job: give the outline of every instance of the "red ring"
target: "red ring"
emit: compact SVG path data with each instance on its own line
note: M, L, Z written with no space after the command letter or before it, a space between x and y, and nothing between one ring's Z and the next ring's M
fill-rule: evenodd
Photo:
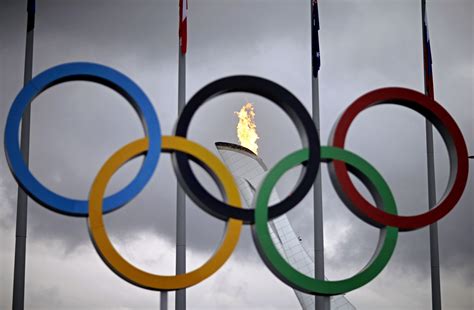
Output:
M348 130L355 117L365 109L376 105L390 103L404 106L416 111L428 119L439 131L448 149L450 164L450 172L448 185L444 195L434 208L422 214L411 216L400 216L387 213L371 204L359 193L350 179L346 165L340 161L333 161L330 165L331 178L340 196L349 203L350 210L366 222L377 227L388 226L397 227L403 231L415 230L431 224L439 220L452 210L461 197L467 182L468 170L468 156L466 144L462 134L455 121L440 104L421 93L409 89L392 87L394 88L384 88L372 91L362 96L349 106L336 123L331 134L329 144L336 147L344 148L345 141Z

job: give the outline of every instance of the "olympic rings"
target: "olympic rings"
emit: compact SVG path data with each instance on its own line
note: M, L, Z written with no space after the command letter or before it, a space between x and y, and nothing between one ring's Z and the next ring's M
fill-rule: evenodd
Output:
M243 221L229 219L223 241L213 257L200 267L188 273L174 276L166 276L150 274L132 265L121 256L113 246L105 230L102 215L102 198L105 192L107 184L112 176L123 164L148 150L148 140L143 138L127 145L115 153L103 166L95 179L90 192L88 225L91 238L98 252L104 261L113 271L124 279L138 286L149 289L166 291L187 288L200 282L212 275L223 265L230 256L238 242ZM183 138L174 136L163 136L162 147L164 152L176 151L188 153L205 169L212 172L212 176L223 187L223 196L227 197L228 203L237 208L241 208L240 194L231 174L220 160L208 150L197 144Z
M186 105L181 113L176 126L175 135L186 137L192 117L203 104L214 97L222 94L236 92L247 92L259 95L270 100L286 112L295 124L301 137L303 147L309 148L309 158L303 168L297 185L290 195L270 208L269 213L270 219L280 216L296 206L305 196L312 187L319 168L319 161L320 146L318 133L311 117L300 101L291 93L279 85L266 79L250 76L232 76L214 81L197 92ZM176 175L188 195L193 198L197 205L210 214L222 220L233 218L242 220L246 223L254 223L254 210L248 209L238 209L220 201L210 194L206 190L199 182L193 172L185 154L176 153L172 156Z
M454 120L437 102L415 91L402 88L386 88L369 92L351 104L334 126L327 147L320 147L317 129L302 103L285 88L271 81L251 76L234 76L221 79L209 84L196 93L182 111L177 123L174 136L162 136L158 118L151 103L139 87L125 75L105 66L89 63L69 63L48 69L31 80L17 95L8 114L5 132L5 150L10 169L19 185L40 204L56 212L73 216L88 216L88 226L91 238L99 254L107 265L118 275L131 283L148 289L165 291L187 288L204 280L217 271L230 256L238 243L242 224L252 224L253 237L260 255L272 272L284 282L298 290L317 295L332 295L344 293L365 285L378 275L387 264L395 248L399 231L413 230L435 223L453 209L464 191L468 174L467 148L461 132ZM76 200L59 195L46 188L32 175L22 158L18 141L19 126L25 109L35 97L54 85L73 80L91 81L110 87L122 95L135 109L142 121L146 136L123 147L107 160L95 179L87 200ZM130 201L145 187L155 170L161 151L172 153L173 166L180 184L199 207L219 219L227 221L226 231L221 245L210 259L198 269L182 275L166 276L147 273L130 264L115 249L109 239L103 223L103 214L115 210ZM393 103L407 107L420 113L436 126L448 148L451 169L446 193L434 209L417 216L399 216L392 193L381 175L368 163L357 155L343 149L347 133L352 122L358 114L368 107L386 103ZM239 192L231 174L220 160L200 145L186 139L192 117L203 104L215 96L232 92L249 92L269 99L286 112L295 124L300 134L303 148L283 158L267 175L256 193L255 210L242 209ZM318 172L321 161L327 162L332 182L339 196L352 212L366 222L380 228L378 247L368 265L353 277L338 281L324 281L311 278L296 271L279 254L272 242L267 225L267 221L285 213L297 205L309 191ZM120 167L131 159L144 153L145 158L139 173L124 189L108 197L103 197L109 180ZM302 173L296 187L288 197L273 206L268 206L269 196L278 179L289 169L303 163ZM208 172L218 185L225 202L218 200L205 190L192 172L189 160L193 160ZM357 191L350 179L348 172L355 174L369 190L374 198L377 208L365 200Z
M20 150L19 139L19 127L25 109L32 101L37 96L52 86L65 82L78 80L95 82L111 88L119 93L132 105L139 116L150 142L150 148L140 170L132 182L120 191L105 199L103 213L110 212L122 206L134 198L148 182L157 165L161 150L161 132L158 118L150 101L140 88L126 76L116 70L102 65L90 63L69 63L53 67L41 73L32 79L20 92L15 99L9 112L6 124L4 141L7 160L12 173L23 190L40 204L54 211L73 216L87 216L88 201L68 198L57 194L48 189L33 176L24 161Z
M377 227L390 226L397 227L403 231L414 230L431 224L442 218L454 207L461 197L467 182L468 170L468 151L462 133L454 120L442 106L427 96L415 91L403 88L385 88L372 91L364 95L351 104L335 124L332 131L329 144L343 149L349 127L357 115L365 109L376 105L390 103L400 105L411 109L423 115L438 129L447 147L450 161L450 174L447 188L445 193L436 207L422 214L413 216L403 216L392 214L388 214L382 210L376 208L365 199L357 190L350 179L345 164L337 161L330 163L329 169L332 182L339 195L346 203L350 210L366 222Z
M308 149L303 149L288 155L274 166L268 173L258 189L255 201L255 224L252 228L252 235L260 255L267 266L278 278L293 288L310 294L327 295L336 295L345 293L365 285L377 276L387 264L394 251L398 236L398 229L393 227L381 228L377 249L370 261L361 272L350 278L336 281L319 280L309 277L293 268L278 252L272 241L268 228L268 203L272 190L279 179L286 171L308 160ZM350 166L351 170L363 183L369 190L379 206L386 211L393 214L397 214L396 205L391 192L388 186L380 174L367 162L358 156L343 149L332 147L321 147L321 160L327 162L331 160L344 162Z

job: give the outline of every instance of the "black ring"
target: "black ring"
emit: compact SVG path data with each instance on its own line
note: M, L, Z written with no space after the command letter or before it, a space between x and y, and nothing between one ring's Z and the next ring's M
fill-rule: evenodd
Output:
M306 195L311 188L317 175L320 164L320 145L318 132L311 117L304 106L296 97L283 87L271 81L262 78L251 76L230 76L210 83L197 92L186 105L182 111L176 125L175 136L187 137L188 129L195 112L207 101L221 94L237 92L246 92L259 95L273 102L283 110L289 116L296 126L302 140L303 148L309 148L309 160L303 164L303 168L297 184L292 193L283 200L269 208L269 219L275 218L287 212L299 203ZM227 220L231 218L241 220L248 224L254 224L254 209L239 209L231 206L217 199L212 195L200 184L192 170L187 155L180 153L172 153L173 166L179 182L185 191L200 208L212 215L222 220Z

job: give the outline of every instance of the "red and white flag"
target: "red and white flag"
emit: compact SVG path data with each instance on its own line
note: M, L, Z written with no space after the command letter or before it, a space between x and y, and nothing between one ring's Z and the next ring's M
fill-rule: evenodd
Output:
M187 19L188 1L186 0L179 0L179 21L180 19L179 26L179 39L181 52L182 54L186 54L187 48Z

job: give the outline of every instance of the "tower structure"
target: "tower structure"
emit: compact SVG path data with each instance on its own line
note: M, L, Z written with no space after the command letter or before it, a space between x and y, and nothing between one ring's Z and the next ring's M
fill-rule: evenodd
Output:
M250 209L255 192L261 182L264 178L268 170L262 159L250 150L242 146L225 142L217 142L216 146L225 164L229 169L236 181L246 207ZM286 215L283 215L269 222L271 236L274 243L281 255L295 268L301 272L309 276L314 276L314 260L309 254L304 247L301 239L295 232L289 220ZM331 297L330 305L331 309L344 310L350 310L357 309L342 295ZM295 294L303 310L314 309L314 296L295 290ZM280 200L276 191L274 189L270 197L270 205Z

